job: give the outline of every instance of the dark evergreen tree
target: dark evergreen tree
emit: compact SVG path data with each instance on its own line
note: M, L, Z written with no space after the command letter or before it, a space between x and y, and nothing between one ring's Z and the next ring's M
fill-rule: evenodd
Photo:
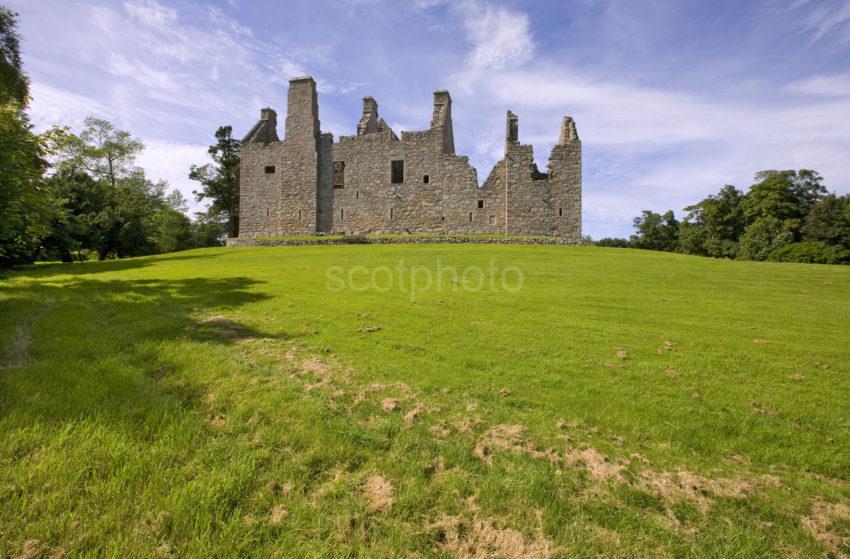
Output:
M221 126L215 133L216 143L211 146L208 151L214 163L200 166L193 165L190 170L189 178L201 183L201 189L193 192L199 201L210 200L210 205L207 215L210 219L227 225L227 232L230 237L238 237L239 227L239 168L241 143L231 137L232 131L232 126Z

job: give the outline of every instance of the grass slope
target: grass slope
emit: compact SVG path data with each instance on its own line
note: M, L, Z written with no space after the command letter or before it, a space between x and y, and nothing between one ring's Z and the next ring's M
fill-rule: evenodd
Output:
M0 556L122 556L122 557L809 557L850 555L850 267L733 262L637 251L585 247L444 245L208 249L142 259L28 268L0 282ZM521 290L468 292L447 275L441 290L335 290L327 269L338 275L355 267L519 267L525 277ZM377 272L378 288L388 283L388 271ZM363 287L364 270L355 268L356 288Z

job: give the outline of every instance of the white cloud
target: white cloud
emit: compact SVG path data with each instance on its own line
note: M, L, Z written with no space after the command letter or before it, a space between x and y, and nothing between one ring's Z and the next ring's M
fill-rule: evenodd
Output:
M146 26L155 28L175 22L177 19L177 13L175 9L163 6L155 0L129 0L124 2L124 7L133 19Z
M170 94L180 88L167 72L155 68L142 61L135 59L129 59L123 55L114 52L110 53L106 68L108 72L115 76L128 78L133 80L147 88L153 88Z
M61 89L40 81L35 81L30 85L32 100L29 112L38 128L43 130L53 126L68 126L75 129L81 126L87 115L101 115L107 118L112 118L116 113L109 107L100 101L87 96Z
M536 162L544 168L562 116L575 116L584 151L584 208L586 231L595 236L627 234L632 218L644 209L662 210L673 209L677 212L730 182L746 190L756 171L773 168L813 168L822 172L829 187L842 192L850 191L850 131L850 98L799 97L767 100L721 100L700 94L647 87L614 80L590 79L568 67L539 64L519 70L481 73L471 78L464 72L454 76L456 127L459 135L476 137L472 158L482 179L501 154L504 111L509 107L520 116L520 141L534 145Z
M473 47L467 58L467 65L474 70L494 70L517 67L531 59L534 51L534 45L531 35L528 15L523 12L510 11L505 8L483 3L478 0L468 0L459 6L468 41Z
M796 81L786 86L786 90L795 93L806 95L840 97L846 97L850 96L850 75L846 74L838 74L840 75L822 76L815 76Z
M188 176L191 165L202 165L211 161L207 152L208 146L177 143L159 139L145 140L145 149L139 157L137 163L145 169L147 177L154 181L162 179L168 182L170 189L179 189L189 203L190 214L204 209L205 205L196 201L192 191L199 188L199 183L189 180Z
M447 4L448 0L414 0L414 5L417 9L422 10L426 10L436 6Z

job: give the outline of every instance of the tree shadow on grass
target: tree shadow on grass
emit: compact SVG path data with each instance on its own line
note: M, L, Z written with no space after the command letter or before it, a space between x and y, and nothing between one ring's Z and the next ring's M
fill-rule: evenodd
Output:
M0 432L42 421L64 423L86 417L126 424L129 432L140 432L136 428L154 418L174 417L199 407L204 375L193 375L186 363L197 353L199 367L206 355L249 338L269 338L276 337L233 320L232 315L243 306L270 297L250 289L261 282L243 277L219 279L197 278L174 280L124 280L106 281L72 278L60 282L3 285L4 298L0 305L0 369Z
M45 263L20 266L7 270L0 270L0 280L25 277L30 278L44 278L57 275L79 275L96 274L137 269L156 264L189 260L195 261L216 258L222 255L222 252L215 253L193 251L189 254L179 253L97 261L93 261L66 263Z

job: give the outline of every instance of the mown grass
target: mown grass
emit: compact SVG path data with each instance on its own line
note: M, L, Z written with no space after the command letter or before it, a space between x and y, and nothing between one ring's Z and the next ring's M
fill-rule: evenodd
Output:
M584 247L492 245L374 245L356 246L209 249L131 260L32 267L0 282L0 556L249 557L666 557L805 557L850 555L850 340L850 268L722 261L668 254ZM462 273L473 265L487 273L515 266L525 278L519 290L469 290ZM424 278L453 267L461 274L425 289ZM408 275L406 291L397 284L399 263ZM419 289L410 291L411 271L417 269ZM363 289L375 269L376 287ZM351 272L355 284L338 289Z

